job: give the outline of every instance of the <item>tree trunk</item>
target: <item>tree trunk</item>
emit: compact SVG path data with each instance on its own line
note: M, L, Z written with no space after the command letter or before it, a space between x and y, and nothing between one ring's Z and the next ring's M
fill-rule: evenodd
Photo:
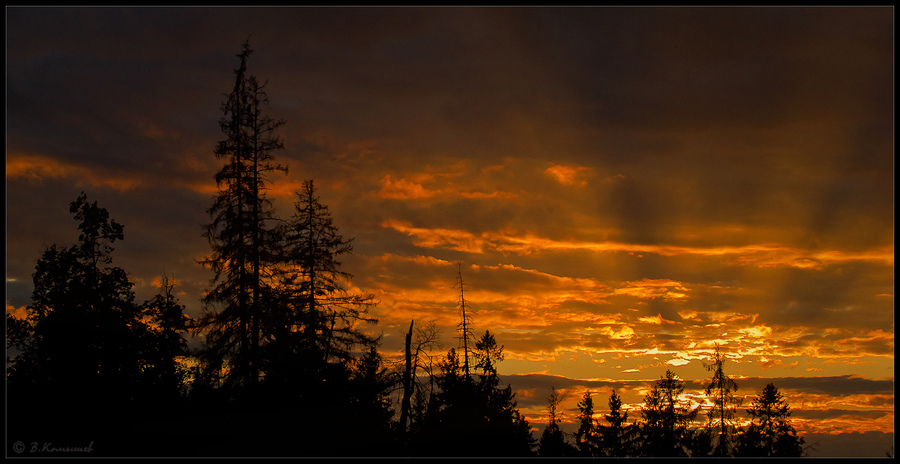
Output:
M409 331L406 335L405 340L405 368L403 376L403 387L404 391L401 406L401 412L400 423L404 434L407 432L409 413L411 407L410 405L412 393L412 365L411 342L414 320L412 320L410 326Z

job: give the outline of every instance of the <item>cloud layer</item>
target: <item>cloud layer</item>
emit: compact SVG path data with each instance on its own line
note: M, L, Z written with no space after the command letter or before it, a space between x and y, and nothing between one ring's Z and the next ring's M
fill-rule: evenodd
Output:
M271 116L284 119L285 150L275 155L290 171L274 178L269 193L284 216L301 181L314 178L342 233L354 239L354 254L343 261L357 291L375 294L385 354L398 355L409 320L437 322L446 348L456 344L457 271L463 276L477 334L489 329L508 354L500 369L520 392L520 402L537 421L549 382L571 390L625 388L634 404L647 384L671 368L686 380L700 381L715 343L723 346L730 372L756 391L762 379L779 379L801 410L796 421L808 432L893 432L893 355L894 347L893 12L891 8L7 8L7 311L20 313L30 300L30 276L44 246L78 238L67 207L82 189L124 225L126 239L116 247L115 262L130 272L139 297L149 298L160 275L175 275L189 312L196 314L211 275L195 263L210 249L201 235L213 191L220 101L228 90L240 45L249 35L254 49L249 70L267 83Z

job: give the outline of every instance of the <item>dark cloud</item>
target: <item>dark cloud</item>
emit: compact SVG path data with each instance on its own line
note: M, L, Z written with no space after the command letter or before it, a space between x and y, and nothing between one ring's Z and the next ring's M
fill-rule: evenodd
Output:
M893 418L893 411L862 410L840 409L832 409L816 410L798 409L792 413L791 417L796 419L817 420L821 420L844 417L850 416L857 420L875 420L881 418Z

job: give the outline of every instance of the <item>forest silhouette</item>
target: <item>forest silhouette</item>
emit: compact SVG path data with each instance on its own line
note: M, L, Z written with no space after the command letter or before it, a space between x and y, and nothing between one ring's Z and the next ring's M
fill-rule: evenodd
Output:
M595 407L593 392L585 392L579 404L578 431L570 436L559 427L559 391L549 391L547 425L539 434L519 411L513 387L503 382L498 371L505 349L488 329L476 337L461 268L456 276L459 293L459 347L441 351L440 334L432 321L410 321L400 365L389 366L380 350L380 341L363 331L364 324L378 324L369 311L376 303L371 295L350 294L346 284L354 277L341 269L340 257L352 252L352 240L341 236L312 179L303 183L290 218L281 218L265 194L274 174L288 169L276 163L274 154L285 147L276 130L285 123L265 116L266 92L247 65L253 50L244 42L233 87L221 106L223 137L213 152L223 165L214 177L218 187L203 230L211 252L198 263L213 273L199 318L189 318L177 296L177 282L165 277L155 297L138 303L126 270L113 265L114 243L125 239L124 226L83 192L69 205L79 233L75 245L49 245L35 264L32 299L24 320L7 313L7 456L209 457L420 456L510 457L515 456L608 457L641 456L801 456L804 442L790 423L791 408L773 383L766 386L746 409L750 424L738 425L737 383L725 373L725 356L716 349L705 394L712 404L705 421L697 419L701 410L683 397L685 383L669 370L654 384L639 410L626 410L616 390L610 393L607 410ZM200 349L188 349L187 338L192 334L204 340Z

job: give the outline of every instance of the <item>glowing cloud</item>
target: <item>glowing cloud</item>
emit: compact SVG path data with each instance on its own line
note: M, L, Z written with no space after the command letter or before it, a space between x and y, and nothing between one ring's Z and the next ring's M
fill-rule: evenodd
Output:
M674 321L667 320L663 318L659 313L657 316L649 317L639 317L639 321L644 323L656 325L669 324L674 324Z
M591 168L585 167L558 165L551 163L553 165L544 171L544 174L564 185L577 186L587 186L587 181L582 179L584 173L589 172Z
M429 190L417 183L409 181L404 177L394 181L391 175L387 175L378 182L382 187L377 196L388 199L399 199L403 200L410 199L421 199L430 198L434 196L437 192Z
M662 298L666 300L674 300L686 298L686 294L688 290L683 283L665 279L644 279L637 282L625 282L622 288L615 289L613 293L623 295L627 295L645 299L651 299Z
M649 245L614 242L596 242L556 240L540 237L530 233L516 234L508 231L484 232L477 237L469 231L437 228L414 228L407 222L389 220L382 223L382 227L389 227L412 236L432 238L414 242L417 246L428 248L446 247L452 250L482 253L489 248L504 253L527 254L558 250L580 250L600 253L619 252L636 254L645 253L667 256L692 255L703 256L735 256L734 265L749 265L762 268L779 266L812 269L820 269L827 264L857 261L879 262L892 265L894 261L893 246L883 247L861 252L822 251L818 252L809 252L776 244L710 247L694 247L667 245ZM477 242L478 246L461 245L460 241ZM810 265L812 259L818 264Z
M417 246L424 248L438 248L445 247L454 250L478 254L483 253L485 245L485 240L474 236L472 233L463 230L434 228L433 229L412 227L410 223L404 221L390 220L382 222L382 227L390 228L417 238L419 240L412 242Z
M27 310L25 306L15 307L7 302L6 309L6 313L17 319L27 319Z
M142 185L143 181L133 174L121 176L102 176L90 168L60 161L49 157L33 155L10 154L7 159L6 174L7 179L23 178L33 180L41 180L47 178L79 178L91 185L109 187L119 191L131 190Z

